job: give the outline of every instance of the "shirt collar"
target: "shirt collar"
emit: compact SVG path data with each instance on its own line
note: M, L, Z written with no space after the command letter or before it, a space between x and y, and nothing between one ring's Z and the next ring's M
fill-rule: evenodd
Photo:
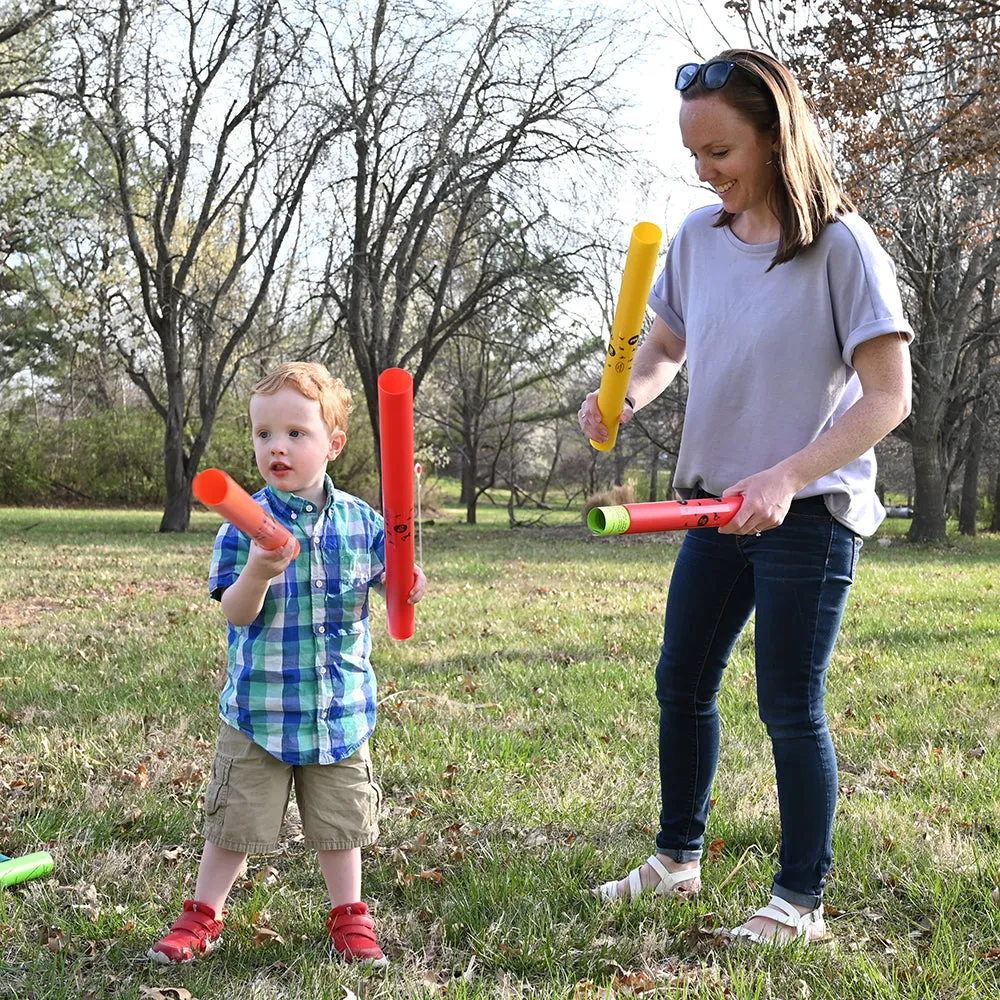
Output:
M293 512L297 515L306 511L309 506L315 510L316 505L309 501L293 493L279 490L267 484L265 490L270 504L275 513L284 518L288 518ZM334 486L330 476L327 473L324 477L324 485L326 500L324 511L332 507L334 500Z

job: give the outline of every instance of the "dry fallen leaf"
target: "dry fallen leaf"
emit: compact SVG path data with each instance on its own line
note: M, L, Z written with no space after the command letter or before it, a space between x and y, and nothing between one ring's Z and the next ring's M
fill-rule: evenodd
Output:
M143 1000L199 1000L187 990L183 988L170 986L158 987L140 986L140 997Z
M135 823L142 815L142 810L138 807L134 807L119 821L118 825L122 827L127 827Z
M56 954L63 950L67 944L66 932L61 928L54 926L48 926L43 928L42 933L42 942L50 952Z
M418 853L427 849L427 839L425 833L420 833L412 843L404 845L400 845L398 849L404 854Z
M251 942L258 948L273 944L285 944L284 940L277 932L270 928L266 927L255 927Z
M264 885L268 886L276 884L280 880L280 876L278 870L272 866L266 866L253 877L253 883L256 885Z
M621 976L615 975L612 981L612 990L617 991L627 990L634 994L639 994L657 989L657 981L647 974L642 972L625 972Z
M716 838L710 843L708 851L707 859L709 863L717 861L721 858L725 844L724 838Z

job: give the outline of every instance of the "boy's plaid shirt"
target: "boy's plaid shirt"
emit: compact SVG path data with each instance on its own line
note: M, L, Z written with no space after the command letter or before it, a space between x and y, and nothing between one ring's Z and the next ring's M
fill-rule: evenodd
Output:
M326 476L326 504L323 509L295 495L265 487L253 499L296 536L302 552L269 587L261 612L251 625L228 628L228 679L220 698L220 717L280 760L295 765L332 763L352 755L368 739L375 725L376 681L370 662L371 641L368 623L368 591L384 572L384 527L382 517L364 502L335 488ZM209 581L210 596L220 601L224 590L235 582L248 559L250 539L226 521L216 536Z

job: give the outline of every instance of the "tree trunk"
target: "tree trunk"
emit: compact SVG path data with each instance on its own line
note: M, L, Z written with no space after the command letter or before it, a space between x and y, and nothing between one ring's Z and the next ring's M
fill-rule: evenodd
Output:
M911 541L934 542L946 542L946 529L944 463L936 426L914 426L912 445L915 485L914 512L908 536Z
M650 473L649 494L648 498L649 502L656 502L658 499L658 483L659 461L659 448L654 446L652 453L652 460L650 468Z
M616 442L616 446L613 451L614 471L614 481L616 486L622 486L626 465L626 458L619 442Z
M977 531L980 471L986 428L990 413L990 395L984 390L990 361L990 350L989 341L985 336L980 339L977 351L978 392L973 405L968 442L959 519L960 534L974 536ZM996 292L996 278L991 276L985 280L983 291L983 328L990 329L993 317L993 303Z
M969 434L963 480L959 517L959 530L962 535L975 536L977 532L977 523L980 469L983 449L984 425L987 417L988 400L983 397L976 400L973 409Z
M993 511L989 530L992 532L1000 532L1000 469L998 469L994 486Z
M462 493L466 507L466 524L477 524L477 472L476 451L474 447L470 448L467 442L463 449L462 472Z
M557 435L555 447L545 480L539 496L540 501L544 504L559 462L562 444L562 437Z
M189 466L184 453L182 416L178 408L172 406L168 412L165 434L164 455L166 502L159 528L161 533L186 531L189 525L191 512L191 486L193 478L189 473Z

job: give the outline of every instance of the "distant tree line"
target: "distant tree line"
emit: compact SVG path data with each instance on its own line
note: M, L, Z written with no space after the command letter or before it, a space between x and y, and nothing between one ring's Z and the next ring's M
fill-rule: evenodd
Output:
M512 523L632 478L642 499L666 496L680 432L686 386L683 379L636 420L608 455L590 450L574 426L578 401L597 382L631 221L613 218L616 191L648 174L620 132L625 95L617 77L647 19L535 0L489 0L462 7L426 2L274 0L168 5L150 2L0 2L0 501L127 503L162 506L161 531L184 531L191 515L191 479L209 461L256 481L246 442L244 398L255 377L280 359L308 358L325 362L357 390L351 445L335 471L360 493L378 499L376 376L392 364L414 372L419 453L460 479L467 520L503 487ZM995 4L807 0L796 6L762 1L728 4L726 28L772 49L795 65L827 123L844 179L896 259L914 328L916 407L897 437L883 445L882 488L914 499L913 538L943 539L948 512L958 513L963 532L1000 524L998 329L998 14Z

